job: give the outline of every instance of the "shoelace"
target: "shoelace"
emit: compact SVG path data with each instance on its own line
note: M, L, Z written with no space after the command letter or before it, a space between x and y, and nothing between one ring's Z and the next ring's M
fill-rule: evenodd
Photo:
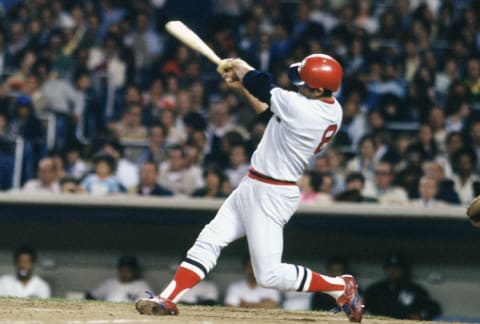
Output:
M145 292L149 297L147 298L154 298L155 296L155 294L154 293L149 291L145 291Z
M333 312L331 313L336 314L340 312L341 312L342 309L341 308L337 306L338 307L335 307L329 310L329 312Z

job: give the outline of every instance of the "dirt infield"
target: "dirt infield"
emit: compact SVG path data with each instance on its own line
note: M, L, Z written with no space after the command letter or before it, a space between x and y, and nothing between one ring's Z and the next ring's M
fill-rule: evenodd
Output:
M276 310L258 310L218 307L183 306L179 308L180 316L156 317L138 315L133 304L123 303L88 302L84 301L42 300L0 299L0 324L47 324L54 323L77 324L134 323L209 324L242 324L246 323L253 324L324 323L331 324L349 323L343 314L334 314L322 312L299 312ZM409 322L365 316L363 323L374 324L396 324Z

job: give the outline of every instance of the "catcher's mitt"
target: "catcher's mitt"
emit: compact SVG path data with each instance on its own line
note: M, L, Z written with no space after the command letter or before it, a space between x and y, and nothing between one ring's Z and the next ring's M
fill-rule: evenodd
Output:
M480 196L478 196L474 199L473 199L469 206L467 210L467 215L469 219L473 226L480 227Z

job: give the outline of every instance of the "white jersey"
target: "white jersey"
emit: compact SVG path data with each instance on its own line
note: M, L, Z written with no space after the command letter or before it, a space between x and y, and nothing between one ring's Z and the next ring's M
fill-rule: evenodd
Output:
M299 93L285 90L277 87L271 90L271 103L270 108L274 115L270 120L261 141L253 155L251 161L253 169L267 176L280 180L295 181L299 179L310 159L321 150L328 141L332 139L340 128L343 114L341 106L335 99L330 103L319 100L311 100Z
M49 287L48 283L36 275L33 275L29 281L25 284L18 280L15 275L5 275L0 278L0 296L4 296L24 298L50 298L51 294L50 285Z
M120 282L117 278L112 278L107 280L102 284L90 293L97 299L114 302L121 302L134 301L145 294L145 291L153 291L149 285L146 281L142 280L135 280L131 282Z
M281 295L278 290L266 288L258 286L251 288L246 280L242 280L233 283L229 285L225 298L225 304L231 306L240 306L242 301L250 303L259 303L265 299L269 299L274 301L280 304Z

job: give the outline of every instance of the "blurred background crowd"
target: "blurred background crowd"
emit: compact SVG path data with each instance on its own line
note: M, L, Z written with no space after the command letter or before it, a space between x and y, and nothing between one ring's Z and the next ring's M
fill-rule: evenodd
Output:
M87 192L96 196L125 192L138 195L166 195L204 197L226 197L248 172L249 158L259 141L270 116L254 114L238 94L227 88L215 71L215 66L167 35L163 26L169 19L181 19L199 33L221 57L242 57L258 69L270 72L275 83L281 87L293 89L287 78L287 67L312 53L327 53L338 59L344 67L344 77L341 89L336 95L344 108L343 124L333 143L312 161L300 182L303 204L318 204L340 201L413 205L425 207L467 203L480 192L479 166L480 150L480 1L398 0L235 1L231 0L97 0L2 0L0 11L0 190L19 189L32 192Z

